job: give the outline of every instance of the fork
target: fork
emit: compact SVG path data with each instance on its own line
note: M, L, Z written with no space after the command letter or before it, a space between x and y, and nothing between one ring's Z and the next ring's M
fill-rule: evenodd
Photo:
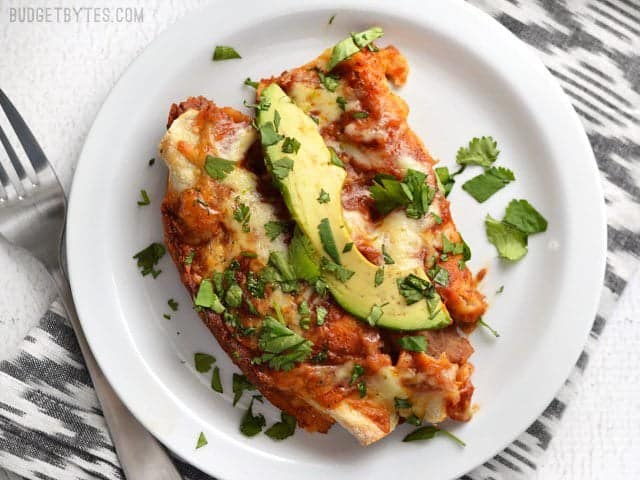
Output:
M23 161L0 125L0 139L13 170L5 169L0 162L0 235L13 244L29 251L44 264L54 281L70 322L74 330L120 461L126 477L130 480L178 480L182 478L165 450L154 438L133 416L119 399L108 383L91 352L81 328L73 302L70 288L65 271L64 237L66 206L65 194L55 172L32 133L12 103L0 88L0 104L29 162Z

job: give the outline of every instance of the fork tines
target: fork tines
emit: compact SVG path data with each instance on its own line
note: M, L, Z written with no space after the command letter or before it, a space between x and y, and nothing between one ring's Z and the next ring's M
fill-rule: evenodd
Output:
M12 195L12 189L19 198L29 194L30 187L38 185L38 175L44 170L49 168L46 157L34 136L17 110L2 90L0 88L0 104L17 139L20 147L11 141L11 140L0 124L0 141L7 155L1 160L6 160L8 156L9 163L0 161L0 201L7 200Z

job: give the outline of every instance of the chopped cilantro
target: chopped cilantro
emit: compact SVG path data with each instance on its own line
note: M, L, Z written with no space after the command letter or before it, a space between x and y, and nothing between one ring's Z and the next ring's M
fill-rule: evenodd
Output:
M402 337L399 341L400 346L405 350L409 351L418 352L426 352L427 348L427 338L421 335L417 335L415 336L406 336Z
M310 356L313 343L294 332L272 317L266 316L263 321L262 327L259 336L258 345L263 354L259 357L254 358L252 361L257 364L268 363L269 367L278 370L290 371L297 362L301 362L305 360Z
M259 414L254 416L252 409L254 400L252 399L249 406L247 410L242 418L240 426L240 431L246 436L251 437L256 435L261 432L263 427L266 425L266 421L263 415Z
M194 362L196 370L200 373L205 373L209 371L214 363L216 362L216 358L214 356L204 353L194 353Z
M273 175L277 180L281 181L285 179L293 168L293 160L287 157L284 157L280 159L272 162L271 170Z
M283 440L295 434L296 424L297 422L295 417L284 412L281 412L281 421L276 423L270 427L265 431L265 434L274 440Z
M323 218L317 227L319 231L320 239L324 250L331 258L336 264L340 265L341 263L340 257L338 252L330 224L328 218Z
M328 147L328 148L330 152L330 163L339 167L344 168L345 168L344 164L336 152L332 147Z
M346 106L347 102L344 97L340 96L339 95L336 99L336 102L341 110L344 111L346 111Z
M481 318L479 319L478 320L478 324L479 324L484 327L492 333L496 338L500 337L500 334L493 328L488 324Z
M383 243L382 248L382 252L384 263L388 265L392 264L396 263L395 262L391 256L388 253L386 249L386 247Z
M511 170L501 167L491 167L483 173L472 178L463 184L462 188L468 193L477 201L481 203L485 201L509 183L515 180L515 176Z
M172 319L170 318L172 317L168 314L163 314L163 318L167 319L168 320Z
M168 303L168 305L171 309L173 311L177 311L179 306L178 302L177 302L172 298L170 298L167 303Z
M547 230L548 222L528 201L523 199L517 200L513 199L508 205L506 211L503 221L504 222L516 228L526 234L533 234L543 232Z
M335 91L339 85L339 77L335 75L327 74L323 73L323 72L319 70L317 71L320 82L327 90L331 92L335 92Z
M443 221L441 217L433 212L430 212L430 215L433 217L436 224L442 224Z
M401 182L394 177L388 175L380 174L374 177L373 184L370 188L370 193L374 200L376 207L380 213L384 215L398 207L408 205L409 199L401 186Z
M518 229L509 225L494 219L488 214L485 220L485 228L487 237L492 244L496 247L499 257L511 261L516 261L522 258L527 252L527 235Z
M413 408L412 407L412 403L407 399L396 397L394 397L394 405L396 410L407 409Z
M323 189L321 189L320 193L317 199L318 202L322 204L324 204L330 202L330 195Z
M193 261L196 252L193 249L187 256L184 261L185 264L187 265L191 265Z
M460 165L476 165L488 168L495 162L500 152L497 148L497 142L490 136L484 136L480 138L475 137L469 142L468 147L461 147L458 151L456 157L456 162Z
M146 191L147 190L142 189L140 192L142 199L137 202L138 206L145 206L150 204L151 203L148 195Z
M244 81L244 85L249 86L255 89L257 89L259 85L259 83L251 80L250 77L247 77Z
M343 247L342 253L346 253L352 250L354 243L352 242L348 242L350 243L345 244L344 249Z
M408 169L407 173L402 181L397 180L396 178L388 175L377 175L374 179L374 184L370 187L370 191L375 203L376 207L382 214L386 214L398 207L402 206L406 206L406 215L410 218L421 218L426 212L435 195L435 190L425 183L426 178L426 174L412 169Z
M297 154L301 145L299 141L297 139L290 137L286 137L282 145L282 152L284 153Z
M283 136L277 133L273 123L271 122L267 122L262 124L259 129L261 138L261 142L263 146L270 146L275 144L282 140Z
M232 390L234 394L233 402L233 406L235 406L242 396L244 391L252 391L256 390L256 387L248 381L247 377L243 375L234 373L232 381Z
M326 308L321 306L317 306L319 307L316 307L316 324L319 326L323 325L325 322L328 312Z
M364 375L365 371L365 369L359 364L355 364L353 368L349 384L352 385L362 376Z
M208 308L219 314L223 312L225 308L220 301L218 296L214 293L212 281L208 279L203 279L200 284L197 294L194 300L194 304L198 307Z
M226 305L232 308L237 308L241 306L243 296L243 292L240 286L234 283L228 288L225 297L225 301Z
M504 289L504 285L501 285L496 291L496 292L494 293L499 294L503 293Z
M410 201L406 209L406 213L407 217L417 219L423 217L426 213L435 195L435 190L425 183L426 178L426 174L412 169L408 169L407 173L402 183L405 187L403 189L407 195Z
M309 315L310 313L310 311L308 303L306 300L303 300L298 306L298 313L300 313L302 315Z
M205 161L204 168L206 172L210 177L219 181L223 180L235 167L235 162L228 160L220 158L207 155Z
M403 440L403 442L407 442L424 440L428 440L433 438L439 433L444 435L448 437L462 447L467 445L460 439L448 431L432 425L428 425L416 429L412 432L407 435Z
M438 283L440 285L444 286L448 286L449 282L449 272L444 268L438 265L436 265L428 272L432 279L434 283Z
M241 58L240 54L232 47L228 46L216 46L214 52L213 57L213 61L220 61L232 59L237 59Z
M341 62L347 59L372 42L383 35L383 30L379 27L375 27L356 34L353 34L348 38L340 42L333 47L327 70L330 71Z
M325 280L321 278L317 278L315 282L314 283L314 290L321 296L325 296L328 290L328 285Z
M329 19L328 23L330 26L333 22L336 16L336 14L333 14Z
M373 327L375 327L381 318L383 314L383 311L381 306L376 304L374 304L371 308L370 312L366 319L367 323Z
M264 226L267 237L272 241L276 239L280 235L287 230L289 226L289 222L273 221L268 221Z
M140 270L143 277L150 274L155 278L161 273L161 270L156 270L155 267L166 252L165 248L162 244L154 242L144 249L135 254L132 258L137 260L137 266Z
M213 372L211 382L211 388L215 391L219 393L223 393L223 388L220 377L220 371L218 366L215 366Z
M203 432L200 432L199 436L197 440L196 449L199 449L207 445L209 443L208 442Z
M248 206L241 202L237 203L236 207L233 213L233 217L236 221L242 225L242 232L249 232L250 228L249 226L249 222L251 214Z
M276 109L274 112L274 119L273 121L276 132L279 130L280 120L281 122L281 117L278 111Z
M339 281L343 283L349 280L355 273L355 272L333 262L326 257L322 257L320 267L323 272L329 273L335 276Z
M365 111L356 111L358 112L354 112L352 116L356 119L364 119L369 117L369 113Z
M377 269L374 279L374 287L378 287L380 285L384 282L384 267Z
M397 283L400 294L405 298L407 305L410 305L419 301L426 297L428 300L437 298L437 294L433 285L428 281L413 274L411 274L402 279L397 278Z
M149 167L150 166L153 166L155 163L155 158L151 158L148 162Z
M406 422L412 425L416 426L420 426L422 422L421 421L416 415L412 413L410 416L405 419Z

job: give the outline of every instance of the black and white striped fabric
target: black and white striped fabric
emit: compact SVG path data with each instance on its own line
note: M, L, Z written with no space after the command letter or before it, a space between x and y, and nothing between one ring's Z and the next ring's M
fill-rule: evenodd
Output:
M488 462L463 477L467 480L513 479L526 478L533 473L549 443L578 382L617 299L634 271L640 264L640 0L470 0L474 4L489 13L538 52L541 58L563 87L581 117L596 155L605 191L608 219L608 261L601 303L586 347L565 386L539 419L508 448ZM19 352L13 359L0 363L0 466L28 479L119 479L123 477L73 334L55 303L25 340ZM201 480L211 478L178 461L185 478Z

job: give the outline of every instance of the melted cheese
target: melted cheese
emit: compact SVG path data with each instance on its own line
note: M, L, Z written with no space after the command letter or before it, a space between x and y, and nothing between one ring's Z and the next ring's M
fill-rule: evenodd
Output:
M337 98L342 95L342 90L340 86L333 93L324 88L313 88L301 83L295 83L289 94L296 104L307 114L311 111L315 112L318 117L321 125L333 122L341 116L342 112L337 102Z

